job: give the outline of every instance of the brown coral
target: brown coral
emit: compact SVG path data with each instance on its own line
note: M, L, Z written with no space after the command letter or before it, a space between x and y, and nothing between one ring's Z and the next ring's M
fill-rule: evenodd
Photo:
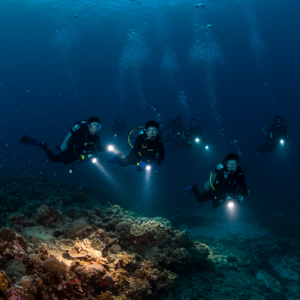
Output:
M43 267L48 271L54 274L63 274L67 272L67 265L62 262L61 262L54 258L49 258L43 262Z
M35 294L37 293L37 288L32 282L31 278L29 276L25 276L21 278L20 283L20 284L25 290L34 295Z
M16 236L14 231L12 229L8 228L1 228L0 233L0 238L1 238L5 241L11 242L11 241L15 240Z
M72 223L71 229L72 235L76 236L75 235L86 227L88 226L87 222L83 220L77 220Z
M123 222L118 223L116 226L116 228L117 230L126 229L130 226L130 223L126 222L123 221Z
M109 291L107 291L101 295L99 295L97 296L97 300L112 300L115 298L111 295L113 294Z
M144 275L144 271L140 269L136 269L138 270L135 270L134 274L138 277L142 278Z
M187 234L186 235L186 231L184 231L177 233L175 236L175 240L179 243L184 246L188 246L192 244L192 243Z
M9 280L9 279L5 272L1 270L0 273L0 290L4 291L5 290L8 288Z

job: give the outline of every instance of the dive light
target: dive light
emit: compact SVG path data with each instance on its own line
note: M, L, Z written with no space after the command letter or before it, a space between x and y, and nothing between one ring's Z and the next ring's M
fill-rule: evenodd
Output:
M283 144L285 143L283 139L281 139L280 142L281 145L285 145Z
M153 168L149 165L147 165L146 168L147 171L149 171Z
M196 143L199 143L200 141L199 137L198 139L197 137L195 140Z
M111 152L115 151L114 146L113 145L109 145L107 149L109 149L107 150Z
M207 149L208 151L209 147L208 144L207 146L206 144L205 149Z

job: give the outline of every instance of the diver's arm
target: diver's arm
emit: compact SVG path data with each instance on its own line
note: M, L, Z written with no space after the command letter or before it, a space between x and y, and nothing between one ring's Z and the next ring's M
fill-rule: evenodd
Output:
M201 197L201 193L198 191L197 186L198 185L193 185L192 188L193 193L195 197L197 200L197 201L202 202L200 201Z
M272 143L273 141L273 137L274 139L273 134L273 126L271 126L268 132L268 137L267 138L268 142Z
M82 154L85 146L84 145L84 138L85 140L84 130L85 129L81 128L79 129L73 133L68 142L69 147L73 149L72 150L76 151L78 154Z
M211 185L214 185L217 175L216 173L213 173L204 185L205 190L207 190L207 191L211 189Z
M132 154L133 156L136 161L137 162L138 162L142 161L142 157L140 153L142 153L139 151L143 148L142 147L143 138L140 136L139 135L134 143L133 149L132 150Z

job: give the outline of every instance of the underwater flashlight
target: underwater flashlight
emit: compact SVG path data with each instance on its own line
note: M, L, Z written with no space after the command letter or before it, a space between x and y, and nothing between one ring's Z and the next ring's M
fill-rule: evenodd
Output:
M196 143L199 143L200 141L199 137L198 139L197 137L195 140Z
M69 173L72 174L73 172L73 170L71 169L69 169Z
M97 161L97 159L96 158L92 158L92 163L94 163L94 165Z
M146 168L147 171L150 171L151 170L151 166L149 165L147 165Z
M284 145L284 140L282 138L280 141L281 146L282 145Z
M111 152L115 150L113 145L109 145L108 147L108 151L112 151Z
M115 133L114 137L118 136L116 135Z
M209 146L207 145L206 144L205 149L209 149Z
M227 205L229 208L233 208L234 207L234 203L231 201L230 202L229 201Z

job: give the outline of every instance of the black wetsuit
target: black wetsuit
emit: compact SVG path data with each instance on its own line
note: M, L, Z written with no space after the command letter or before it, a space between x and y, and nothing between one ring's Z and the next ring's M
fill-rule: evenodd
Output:
M79 129L75 131L69 139L67 143L68 144L68 148L60 153L56 155L45 145L41 146L47 155L51 162L55 162L58 163L62 162L67 165L79 159L82 154L86 155L91 154L95 155L97 153L97 149L100 153L105 151L104 147L101 143L100 138L98 134L92 135L89 132L88 126L86 124L82 124ZM84 146L85 142L89 145Z
M115 156L120 166L124 167L125 166L133 165L142 162L146 164L161 166L163 164L165 156L165 152L164 145L162 141L161 136L158 134L154 140L149 139L145 133L138 135L138 136L135 142L132 150L130 154L123 159L120 155ZM142 168L138 166L138 171L142 171Z
M170 119L167 126L167 129L169 133L167 139L165 140L166 142L171 141L175 142L179 139L181 138L181 134L183 129L183 124L181 119L173 117L173 118Z
M215 208L219 207L225 201L227 196L229 196L234 199L237 199L237 196L241 195L245 198L248 194L247 187L244 175L244 173L240 167L238 167L235 173L231 173L227 171L226 167L224 167L219 170L214 169L217 175L213 184L214 190L212 187L206 192L202 194L197 190L197 186L193 186L193 191L194 195L199 202L204 202L212 200L212 207Z
M199 140L199 144L206 146L207 144L206 140L205 140L201 126L198 125L197 127L193 127L189 126L188 127L184 129L182 136L183 138L181 142L177 145L176 144L176 148L186 147L187 149L191 149L194 145L194 147L198 144L196 141L197 137Z
M111 133L117 138L125 139L127 135L128 132L127 127L125 121L120 122L116 121L111 125L110 129Z
M268 133L267 142L265 143L260 147L256 150L256 154L266 153L270 153L271 152L279 145L281 140L282 140L286 143L288 139L288 135L286 125L282 124L278 126L274 124L269 128Z

